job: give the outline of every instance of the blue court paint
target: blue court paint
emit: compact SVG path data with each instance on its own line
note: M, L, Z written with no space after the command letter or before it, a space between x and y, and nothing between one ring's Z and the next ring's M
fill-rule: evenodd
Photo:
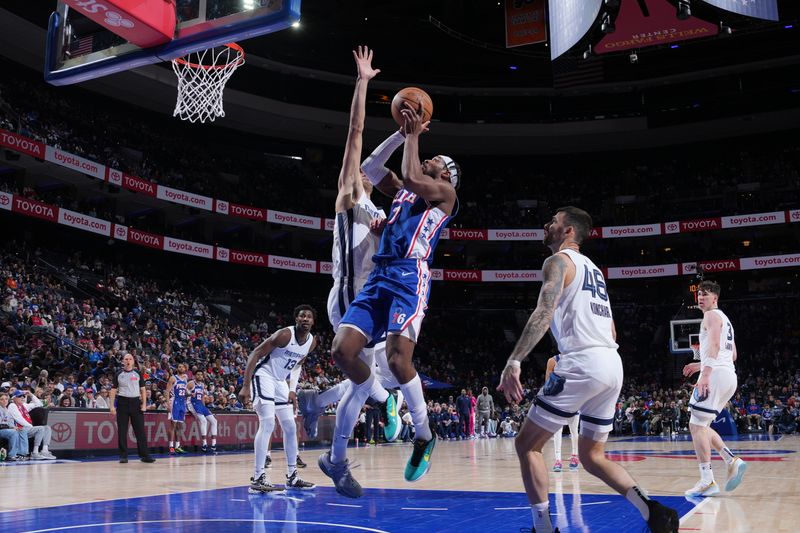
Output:
M0 532L36 531L114 532L163 531L238 531L301 533L314 531L347 532L353 531L394 532L483 532L495 530L514 531L531 527L531 514L524 493L379 489L366 489L364 498L356 500L340 497L331 487L319 487L313 491L294 491L278 495L249 495L245 487L232 488L98 502L0 513ZM564 533L590 530L594 533L642 530L645 525L638 512L623 497L616 495L551 495L550 499L554 525ZM677 510L682 517L696 505L681 497L666 496L655 498Z
M680 434L672 437L658 436L637 436L622 438L615 438L609 439L609 442L619 443L626 442L640 442L644 443L651 442L688 442L692 440L690 434ZM743 441L778 441L782 439L784 435L774 435L770 436L766 434L741 434L733 436L727 435L722 436L724 441L728 442Z

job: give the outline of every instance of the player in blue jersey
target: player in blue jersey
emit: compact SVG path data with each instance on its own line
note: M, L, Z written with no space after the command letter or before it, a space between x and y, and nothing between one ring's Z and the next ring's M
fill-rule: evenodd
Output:
M167 384L167 404L169 408L168 418L171 422L169 431L170 435L169 448L169 452L172 456L176 453L182 454L186 452L181 447L179 438L177 436L178 425L184 425L185 423L188 376L186 374L187 368L185 364L179 362L176 373L171 376Z
M428 122L422 122L421 102L416 109L409 107L402 111L405 121L403 128L384 142L361 167L367 177L382 192L393 198L390 214L385 222L378 250L372 259L376 264L366 284L345 313L332 345L332 354L335 361L353 383L353 392L342 399L338 409L348 409L350 404L362 406L375 379L372 368L359 358L359 353L369 343L387 334L386 351L389 368L397 380L408 404L416 431L413 452L405 468L405 480L416 481L428 471L436 439L429 426L421 382L411 360L427 305L431 278L429 267L442 230L458 207L456 191L461 179L460 167L449 157L442 155L421 162L419 156L419 136L428 128ZM319 464L324 473L335 481L337 492L349 497L360 497L364 491L352 476L346 456L342 453L344 446L336 446L350 438L344 431L335 435L331 452L327 452L320 457ZM392 152L402 143L405 136L405 144L402 166L403 180L384 166Z
M188 389L191 395L191 399L188 405L189 410L197 419L202 439L202 453L208 453L209 449L207 439L209 425L211 430L211 445L210 449L211 453L216 453L217 421L215 417L206 406L204 402L204 398L206 391L204 380L204 375L202 371L199 371L194 374L194 378L188 384Z

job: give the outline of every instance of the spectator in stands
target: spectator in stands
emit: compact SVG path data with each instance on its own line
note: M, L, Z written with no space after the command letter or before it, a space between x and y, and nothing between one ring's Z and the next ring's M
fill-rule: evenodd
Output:
M503 437L515 437L517 433L514 422L512 421L510 417L506 417L500 424L500 435Z
M768 404L764 404L761 415L763 427L767 431L768 435L772 436L774 429L774 421L773 416L774 416L772 407Z
M0 393L0 436L8 441L7 459L12 460L24 460L28 454L28 433L26 428L17 425L14 418L8 410L9 400L9 395L6 392Z
M491 416L494 411L494 402L492 397L489 393L488 387L483 387L482 392L477 398L476 404L478 416L478 425L481 438L491 437L495 436L489 431L489 423L491 419Z
M751 398L747 407L748 430L752 430L761 427L761 409L756 402L755 398Z
M46 425L40 426L33 426L30 414L31 410L42 406L42 402L29 391L18 390L13 393L13 402L8 409L15 421L17 425L24 428L28 431L28 435L34 437L34 446L30 457L35 460L50 459L57 459L54 455L50 453L49 448L52 432L50 427ZM29 404L24 400L30 400Z
M95 404L95 408L100 409L109 409L108 396L108 389L104 387L100 389L99 394L96 399Z
M469 425L468 421L472 407L470 398L467 394L466 389L462 389L461 394L456 401L456 408L459 419L457 429L459 439L460 438L468 438L469 434Z
M797 429L796 416L793 416L792 412L788 409L783 409L782 413L777 420L778 429L782 434L789 435L794 433Z

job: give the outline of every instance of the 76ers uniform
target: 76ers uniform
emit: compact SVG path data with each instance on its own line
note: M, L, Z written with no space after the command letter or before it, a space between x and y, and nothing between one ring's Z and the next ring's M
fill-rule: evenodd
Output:
M733 360L734 338L734 332L731 322L725 314L717 308L707 312L717 314L722 322L722 327L719 340L719 351L716 358L710 357L709 331L701 326L700 337L701 368L713 367L710 377L708 397L700 399L696 387L688 405L691 411L691 424L709 426L714 419L718 416L727 402L735 393L738 383Z
M440 208L431 206L426 200L405 189L401 189L394 197L389 216L381 238L379 248L373 259L376 264L368 280L343 317L341 324L359 330L368 340L379 339L386 334L400 334L416 343L429 296L431 278L429 266L442 231L451 217L447 216Z
M351 304L366 282L374 265L372 258L377 251L380 238L370 230L370 222L385 218L384 212L376 207L366 194L362 194L353 207L336 214L333 233L332 272L334 283L329 295L327 305L328 314L335 333L338 331L340 321Z
M191 393L191 398L189 406L189 410L197 416L210 416L212 415L204 403L203 399L205 394L205 387L203 383L195 382L194 390Z
M187 407L186 403L187 389L187 380L176 375L176 379L172 393L172 404L168 419L177 422L184 423Z
M277 347L259 362L254 373L251 392L254 405L260 403L273 403L275 407L288 406L289 387L287 382L293 369L300 364L307 355L314 341L313 335L309 334L306 340L302 345L297 342L295 326L289 326L292 335L290 342L283 348Z
M557 252L568 256L576 268L575 278L563 290L550 326L561 355L546 384L540 390L528 414L529 418L542 428L555 432L567 424L570 418L580 413L581 434L596 441L603 441L612 429L615 407L623 381L623 368L612 333L612 321L611 306L603 274L590 259L576 251L568 249Z

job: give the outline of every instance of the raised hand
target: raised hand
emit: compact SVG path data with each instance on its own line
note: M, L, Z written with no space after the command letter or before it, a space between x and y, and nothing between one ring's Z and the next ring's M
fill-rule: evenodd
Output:
M404 102L404 109L400 109L405 121L402 130L403 135L418 135L429 130L430 121L423 122L423 108L421 98L418 102L416 109L407 102Z
M358 78L366 80L370 80L380 73L380 69L375 69L370 65L373 57L373 51L366 46L359 46L353 53L357 66Z

